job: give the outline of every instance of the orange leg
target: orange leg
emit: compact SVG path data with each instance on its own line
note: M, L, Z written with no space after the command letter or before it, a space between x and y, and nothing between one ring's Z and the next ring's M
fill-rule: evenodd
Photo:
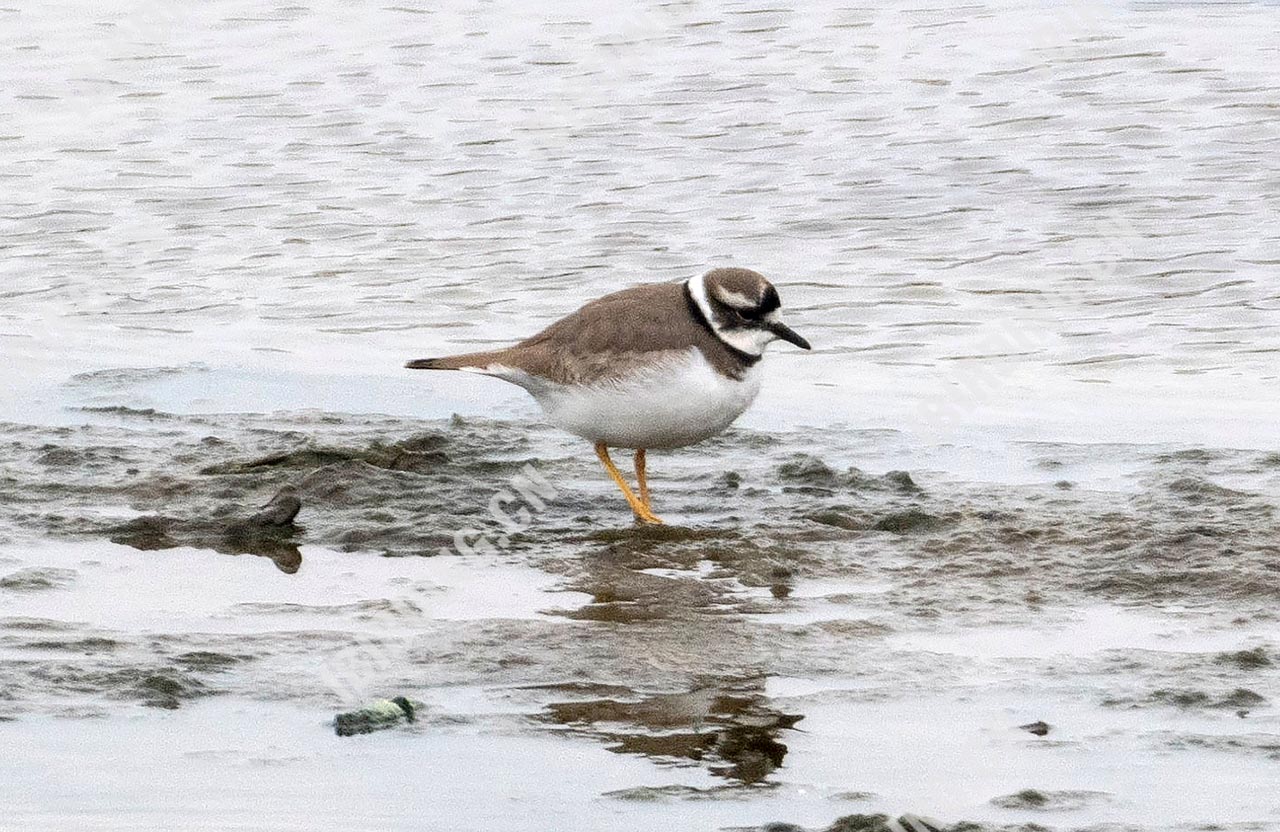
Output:
M637 449L634 456L634 463L639 489L639 499L644 506L651 511L652 508L646 474L646 453L645 449Z
M607 471L626 499L636 517L643 522L654 524L662 523L640 499L634 493L609 456L608 449L603 443L596 443L595 448L597 455Z

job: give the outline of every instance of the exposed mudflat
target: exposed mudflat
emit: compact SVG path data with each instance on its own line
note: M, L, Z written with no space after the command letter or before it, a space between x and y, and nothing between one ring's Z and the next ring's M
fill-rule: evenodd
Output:
M694 829L790 822L813 829L921 815L936 823L1169 826L1200 823L1280 825L1275 785L1280 768L1280 469L1274 452L1149 446L1009 445L1019 481L973 483L927 467L956 448L903 448L895 432L817 429L768 434L739 429L696 449L653 456L650 469L663 528L636 527L584 444L535 425L463 419L428 421L321 413L196 416L117 407L81 411L62 426L0 425L0 732L9 748L0 775L30 797L14 814L23 828L55 828L121 791L57 763L65 743L113 743L115 766L155 811L143 825L180 817L191 805L161 783L168 767L206 767L212 793L231 788L227 772L266 765L274 776L339 792L361 759L395 774L314 823L336 827L380 819L407 829L423 811L470 819L475 829L521 829L523 811L560 828L668 828L674 811ZM423 702L419 719L367 737L337 740L332 717L384 696ZM506 807L472 811L468 793L502 792ZM922 461L910 470L876 468L890 458Z

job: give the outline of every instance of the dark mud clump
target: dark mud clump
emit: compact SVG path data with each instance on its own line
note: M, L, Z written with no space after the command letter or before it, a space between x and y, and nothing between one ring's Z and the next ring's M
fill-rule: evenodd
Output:
M946 832L950 830L960 831L959 827L947 827L935 821L915 815L905 815L893 820L882 814L855 814L840 817L822 832L903 832L907 830L914 832Z
M185 701L209 695L214 691L193 675L177 668L165 667L84 667L47 662L31 669L30 674L37 681L62 692L104 694L111 698L133 701L148 707L176 710Z
M752 685L744 688L712 686L681 693L570 701L548 704L544 719L601 738L613 752L641 755L673 763L697 762L706 766L711 773L742 785L760 784L781 765L788 749L777 737L802 719L802 715L784 713L771 707Z
M103 459L103 455L93 449L81 449L53 446L48 447L34 459L37 464L48 467L64 467L77 466L94 463Z
M22 645L25 649L61 651L89 656L104 653L111 653L124 646L123 642L114 639L90 636L82 638L66 639L46 639L28 642Z
M793 487L798 486L825 490L884 491L906 494L918 494L921 490L909 473L902 471L891 471L881 476L870 475L855 467L850 467L840 473L816 456L801 453L790 456L776 468L777 479Z
M187 546L210 549L227 554L252 554L268 557L285 573L294 573L301 565L301 555L294 537L297 528L293 521L301 509L301 501L289 491L282 491L260 510L246 517L212 518L180 518L152 515L133 519L107 530L110 541L143 550L160 550Z
M865 512L858 512L847 507L834 507L805 514L804 519L819 524L849 531L865 531L870 529L875 519Z
M365 447L330 447L316 445L271 454L245 461L230 461L208 466L198 472L203 475L250 474L266 469L301 469L310 470L340 463L356 461L387 470L429 472L448 462L449 458L442 449L449 443L443 434L429 433L417 435L396 443L375 442Z
M1042 720L1019 726L1020 730L1025 731L1039 737L1047 736L1051 730L1051 726Z
M1247 496L1244 492L1237 491L1220 486L1205 479L1197 477L1185 477L1172 481L1168 486L1169 490L1189 503L1198 504L1216 502L1224 500L1237 500Z
M142 704L152 707L175 709L179 707L181 700L203 695L203 684L197 681L182 678L174 674L152 673L136 681L131 690L142 700Z
M1223 694L1213 695L1200 689L1163 688L1154 691L1143 700L1106 700L1105 705L1127 705L1135 707L1144 705L1171 706L1183 709L1209 708L1216 709L1250 709L1266 704L1268 700L1257 692L1244 688L1238 688Z
M911 508L902 511L892 512L882 517L871 526L872 530L891 532L897 534L907 534L925 531L933 531L948 525L945 519L915 508Z
M16 592L34 592L61 589L71 586L77 578L77 574L74 570L57 568L33 567L18 570L0 578L0 589Z
M1247 688L1237 688L1228 694L1216 700L1213 704L1214 708L1235 709L1249 709L1259 707L1267 704L1268 700L1260 694Z
M812 522L849 531L863 531L886 532L898 535L905 535L938 531L946 528L956 522L957 516L942 516L931 513L917 506L910 505L903 508L882 513L846 506L829 508L805 514L804 518Z
M127 367L109 368L77 373L65 382L65 386L72 389L83 388L98 393L110 393L127 391L147 382L195 373L206 373L210 371L209 366L197 361L184 365L149 367ZM118 408L136 412L135 408Z
M1274 662L1264 647L1259 646L1254 648L1233 652L1222 653L1217 658L1217 663L1232 665L1242 670L1255 670L1273 666Z
M841 484L841 477L836 471L819 458L806 454L796 454L777 467L777 476L781 481L825 488L835 488Z
M1223 459L1222 453L1213 450L1201 448L1189 448L1155 455L1155 462L1165 465L1173 463L1185 463L1197 466L1204 466Z
M678 784L669 784L661 786L645 786L626 788L606 792L601 796L623 801L649 803L694 800L711 800L721 798L732 798L741 796L741 788L733 785L722 785L703 788Z
M838 818L830 825L820 830L813 830L790 823L771 823L756 828L753 832L981 832L986 828L976 824L965 822L949 825L927 818L912 814L905 814L895 819L885 814L853 814Z
M234 655L212 651L189 651L173 657L175 661L187 670L202 672L217 672L226 671L252 657L243 655Z
M1025 789L1018 792L992 799L991 803L1000 808L1037 811L1072 811L1110 801L1111 795L1105 792L1079 790L1045 791L1033 789Z

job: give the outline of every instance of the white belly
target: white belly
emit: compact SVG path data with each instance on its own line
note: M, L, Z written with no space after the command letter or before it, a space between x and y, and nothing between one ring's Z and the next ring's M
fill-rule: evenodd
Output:
M622 448L672 448L696 443L724 431L752 402L759 390L758 365L749 369L740 381L718 374L696 348L655 367L614 382L582 386L555 385L530 390L544 410L549 420L559 427L591 441Z

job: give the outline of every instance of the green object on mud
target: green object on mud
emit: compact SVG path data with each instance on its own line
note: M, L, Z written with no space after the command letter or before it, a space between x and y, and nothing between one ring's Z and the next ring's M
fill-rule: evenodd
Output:
M414 722L416 717L417 704L402 696L377 700L356 711L338 714L333 722L337 736L350 736L375 732L393 727L403 721Z

